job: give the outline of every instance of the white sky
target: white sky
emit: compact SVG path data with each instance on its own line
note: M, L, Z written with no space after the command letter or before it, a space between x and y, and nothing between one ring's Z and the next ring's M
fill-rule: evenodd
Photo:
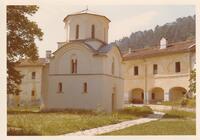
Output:
M90 10L105 16L109 18L111 22L109 26L109 42L117 40L129 35L133 32L141 30L141 31L153 28L157 25L162 25L168 22L175 21L176 18L195 14L195 7L191 5L154 5L156 6L148 5L88 5L89 9ZM39 6L40 7L38 11L31 19L37 22L37 23L44 33L43 40L41 41L36 41L39 52L40 57L45 57L45 51L50 50L55 51L57 48L57 42L64 41L66 40L65 36L64 25L63 20L65 16L71 13L83 10L86 8L86 5L72 5L61 3L48 4Z

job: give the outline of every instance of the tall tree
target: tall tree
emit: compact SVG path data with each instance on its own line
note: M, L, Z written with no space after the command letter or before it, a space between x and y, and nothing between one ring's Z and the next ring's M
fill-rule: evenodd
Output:
M29 15L29 17L36 13L39 7L34 5L28 6L17 6L9 5L11 6L7 6L7 93L10 94L19 94L20 90L19 91L18 86L21 82L22 75L15 69L15 65L17 64L20 59L25 58L25 57L29 59L34 60L38 59L38 51L36 46L35 41L36 38L40 40L42 40L43 33L39 27L38 26L36 22L31 21L28 17Z

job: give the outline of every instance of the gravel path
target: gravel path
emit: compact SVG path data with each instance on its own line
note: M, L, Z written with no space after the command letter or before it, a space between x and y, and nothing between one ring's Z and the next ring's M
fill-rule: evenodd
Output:
M65 136L92 136L101 134L110 132L126 128L131 126L145 123L157 120L161 118L164 114L165 113L159 112L154 112L154 114L152 114L145 118L141 118L139 119L126 121L116 124L109 125L101 127L91 129L82 131L80 131L72 133L65 134Z

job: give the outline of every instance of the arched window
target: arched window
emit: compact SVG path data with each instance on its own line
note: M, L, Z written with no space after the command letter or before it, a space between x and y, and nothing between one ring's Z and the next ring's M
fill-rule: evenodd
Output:
M114 59L113 57L112 62L111 71L112 75L114 75L115 69Z
M76 25L76 39L79 39L79 25Z
M88 92L87 86L87 82L84 82L83 87L83 92L86 93Z
M61 93L62 91L62 83L60 81L58 84L58 93Z
M94 40L95 36L95 25L93 24L91 28L92 28L91 33L91 38L93 38Z
M34 96L35 96L35 90L32 90L32 91L31 95Z
M77 73L77 59L71 59L71 73Z

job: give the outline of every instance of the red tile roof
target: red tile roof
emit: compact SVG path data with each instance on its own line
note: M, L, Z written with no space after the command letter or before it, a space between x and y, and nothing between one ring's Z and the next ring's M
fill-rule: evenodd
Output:
M34 61L28 59L24 59L20 60L19 64L15 65L18 67L27 66L41 66L45 65L45 58L39 58L38 60Z
M128 60L144 58L157 56L169 54L176 53L192 51L195 51L195 46L196 48L195 41L193 40L188 40L190 41L185 41L173 43L167 45L167 48L163 49L160 49L160 46L158 46L147 48L137 49L131 52L132 53L127 53L123 55L123 60Z

